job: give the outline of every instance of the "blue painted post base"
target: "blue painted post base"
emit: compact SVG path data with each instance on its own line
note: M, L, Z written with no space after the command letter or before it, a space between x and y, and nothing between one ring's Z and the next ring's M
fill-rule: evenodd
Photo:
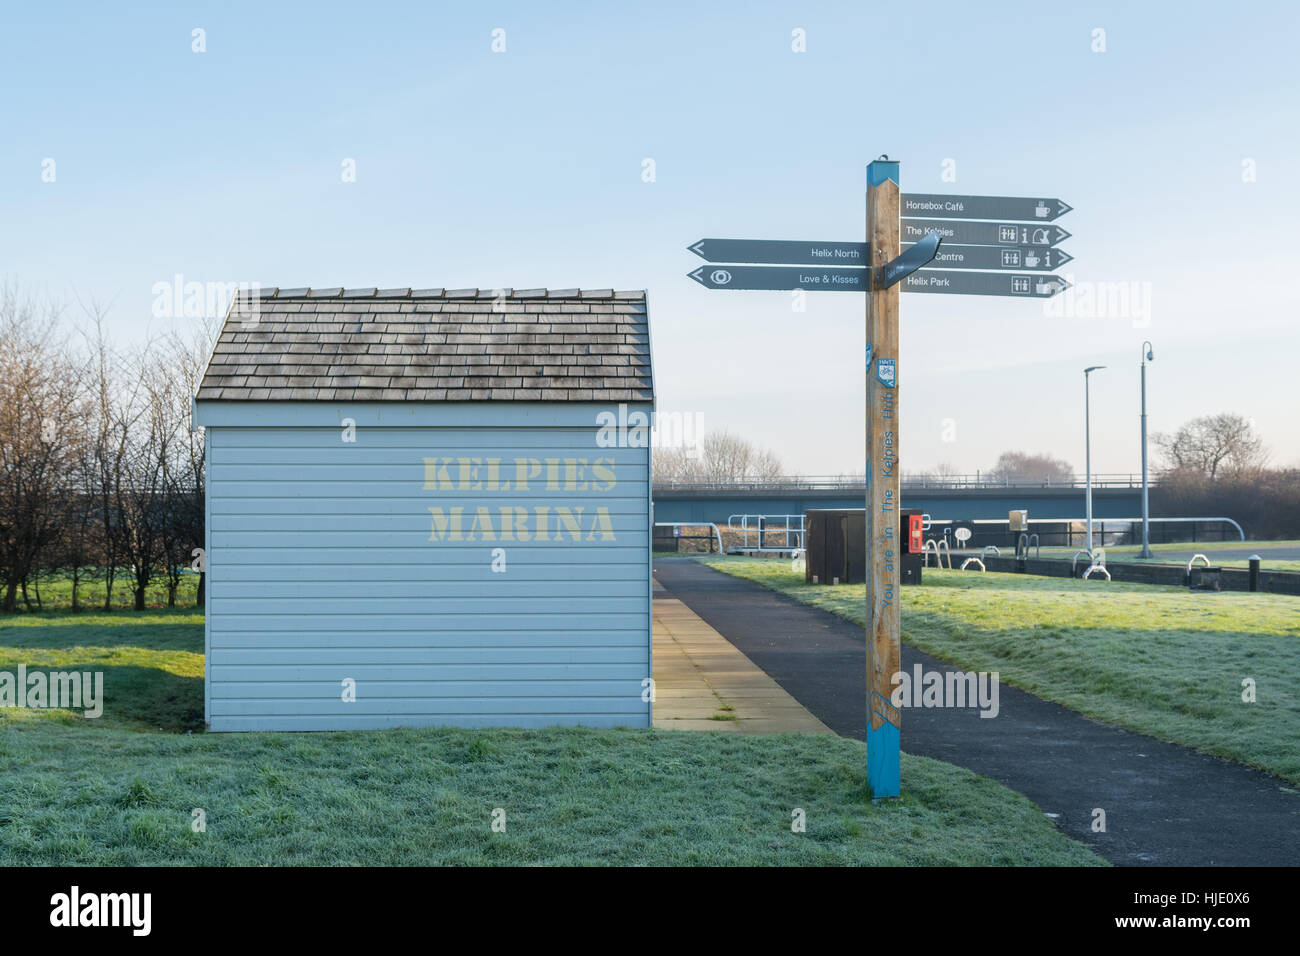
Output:
M867 733L867 780L869 794L873 800L899 797L901 793L900 766L900 734L898 728L886 721L878 730L872 729L869 722Z

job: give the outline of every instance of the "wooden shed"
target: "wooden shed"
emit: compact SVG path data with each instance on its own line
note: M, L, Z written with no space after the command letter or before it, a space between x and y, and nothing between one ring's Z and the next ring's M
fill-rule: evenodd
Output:
M268 290L228 314L195 399L193 415L206 432L206 718L212 731L357 729L405 726L650 726L652 714L645 683L651 675L650 420L654 395L645 293L608 291L344 289Z

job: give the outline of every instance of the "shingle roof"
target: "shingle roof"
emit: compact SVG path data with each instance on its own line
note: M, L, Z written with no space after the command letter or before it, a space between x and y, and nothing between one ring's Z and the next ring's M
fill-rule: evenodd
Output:
M646 300L644 291L576 290L301 288L261 290L247 307L230 310L195 398L200 401L650 401L653 397Z

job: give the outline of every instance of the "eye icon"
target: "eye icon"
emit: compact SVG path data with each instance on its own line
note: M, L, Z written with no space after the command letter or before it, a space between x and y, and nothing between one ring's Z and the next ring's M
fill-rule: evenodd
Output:
M726 285L731 281L732 275L728 270L722 269L716 269L710 275L711 281L717 285Z

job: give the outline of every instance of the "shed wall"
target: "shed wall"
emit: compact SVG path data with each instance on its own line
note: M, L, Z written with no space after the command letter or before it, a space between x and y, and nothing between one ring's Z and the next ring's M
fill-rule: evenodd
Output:
M510 426L494 411L491 425L360 426L349 443L342 427L222 424L219 416L208 420L207 715L212 731L354 729L442 724L464 726L648 726L652 715L641 682L650 675L649 448L597 446L595 425ZM356 701L342 699L346 679L355 681ZM532 420L571 421L570 413ZM317 411L290 421L320 419Z

